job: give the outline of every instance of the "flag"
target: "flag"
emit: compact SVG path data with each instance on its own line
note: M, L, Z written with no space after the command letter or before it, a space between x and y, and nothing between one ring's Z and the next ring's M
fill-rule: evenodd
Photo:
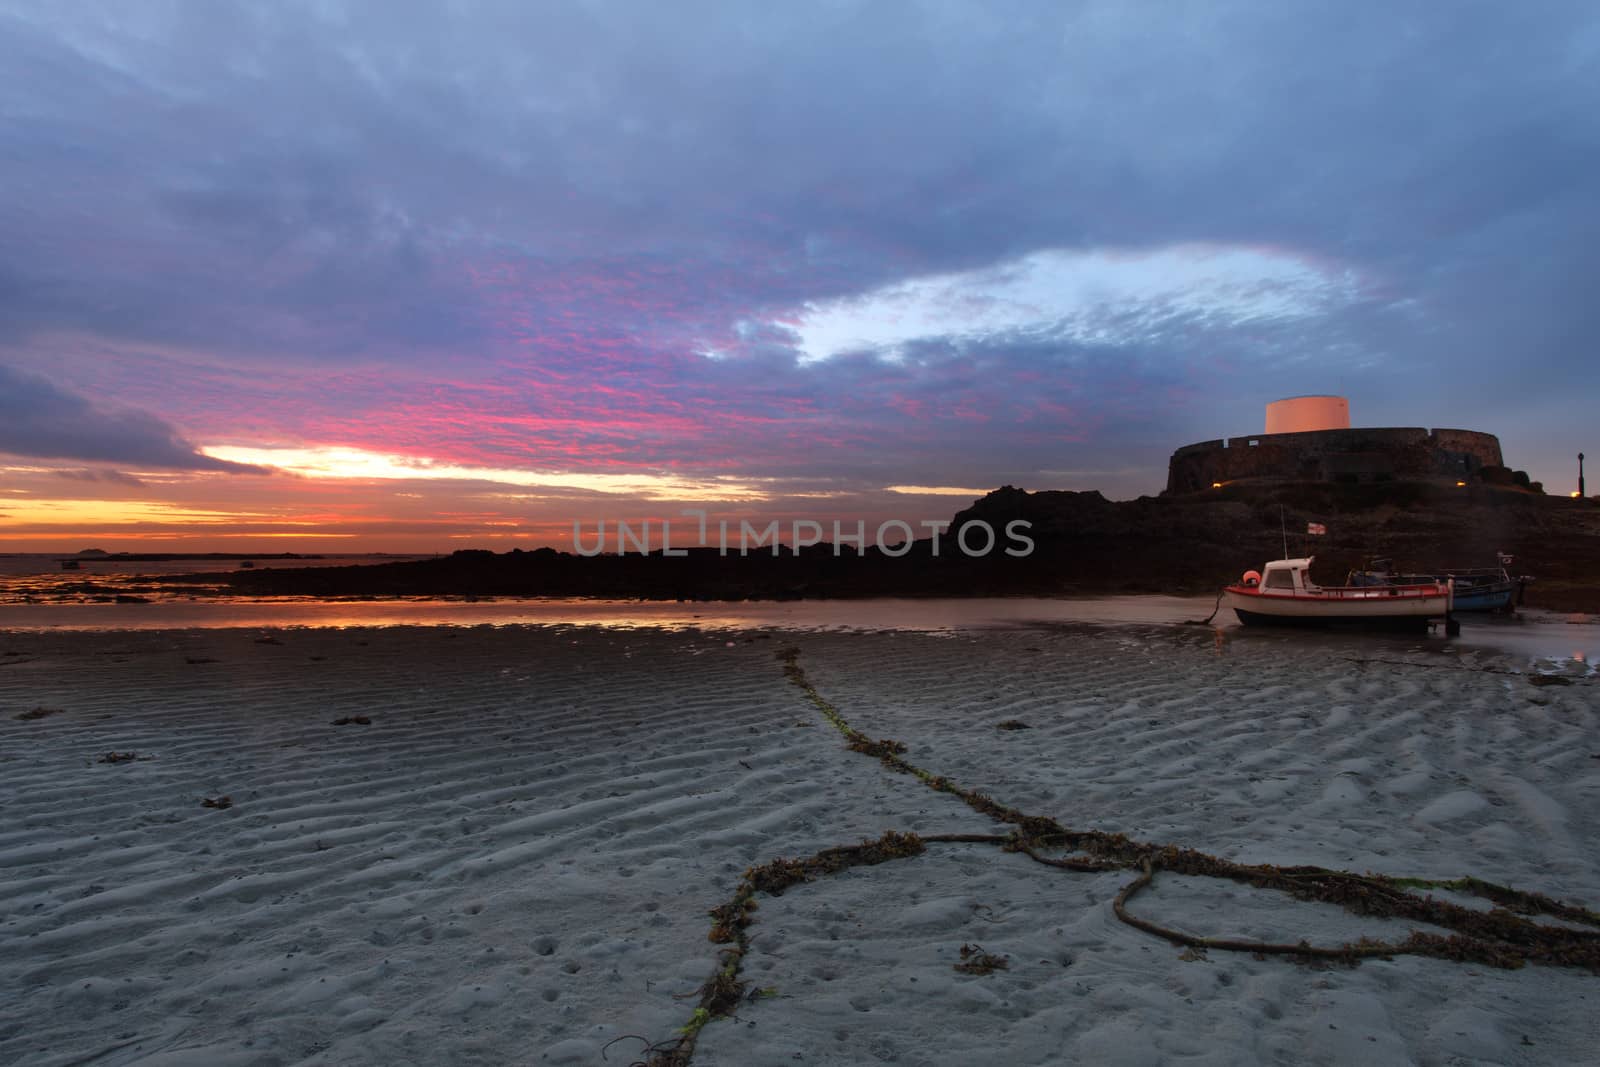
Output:
M1325 535L1327 531L1325 524L1314 522L1308 522L1306 532L1309 535Z

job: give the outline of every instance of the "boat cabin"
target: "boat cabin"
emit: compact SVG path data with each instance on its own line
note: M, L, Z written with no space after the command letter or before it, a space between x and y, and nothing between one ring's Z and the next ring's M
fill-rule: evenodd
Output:
M1265 564L1265 572L1260 582L1261 593L1271 595L1305 595L1317 592L1319 588L1310 580L1309 570L1314 557L1271 561Z

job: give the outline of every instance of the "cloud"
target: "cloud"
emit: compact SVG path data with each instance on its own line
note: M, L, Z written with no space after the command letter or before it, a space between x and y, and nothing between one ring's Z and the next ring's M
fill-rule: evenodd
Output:
M900 357L907 342L926 339L973 341L1005 335L1059 338L1068 342L1118 344L1142 343L1165 322L1180 318L1226 326L1246 326L1314 317L1353 299L1353 281L1274 250L1204 246L1178 246L1144 250L1099 249L1088 252L1048 250L979 270L905 280L876 291L802 308L795 326L802 363L822 360L845 351L869 349Z
M1374 16L1223 0L1146 17L1118 0L1009 4L1003 19L983 4L541 5L483 0L465 18L446 6L319 3L136 5L105 1L0 10L0 96L7 100L4 191L16 204L0 247L0 359L147 410L167 411L174 382L185 382L185 432L240 447L348 445L482 469L844 474L878 484L970 484L967 472L1076 470L1157 468L1174 444L1258 426L1262 401L1310 390L1351 393L1360 422L1447 421L1553 439L1591 426L1584 390L1526 390L1525 380L1582 381L1600 324L1586 281L1600 274L1600 204L1584 183L1600 164L1600 131L1590 97L1598 25L1592 4L1554 0L1536 20L1503 3L1403 4ZM1228 262L1172 253L1224 249Z
M266 468L226 461L202 454L169 424L150 413L134 410L108 411L94 407L86 398L60 388L45 380L0 366L0 452L36 458L81 460L186 470L265 474Z
M110 483L143 488L147 483L143 480L130 474L107 468L83 468L81 469L63 469L52 472L57 477L77 481Z

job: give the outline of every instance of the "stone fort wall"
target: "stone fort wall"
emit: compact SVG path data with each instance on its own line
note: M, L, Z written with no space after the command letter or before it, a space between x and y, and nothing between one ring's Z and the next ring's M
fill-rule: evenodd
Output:
M1394 428L1352 428L1241 437L1201 442L1182 447L1171 456L1167 492L1189 492L1244 479L1350 482L1401 480L1479 480L1482 468L1504 466L1499 440L1492 434L1456 429Z

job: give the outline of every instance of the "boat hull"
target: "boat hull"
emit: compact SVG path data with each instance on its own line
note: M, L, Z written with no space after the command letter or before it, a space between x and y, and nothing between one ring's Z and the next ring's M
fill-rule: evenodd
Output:
M1320 628L1335 627L1424 630L1431 619L1446 616L1452 607L1449 592L1443 589L1423 593L1401 592L1390 589L1346 590L1337 595L1276 595L1230 587L1224 592L1228 603L1242 624Z
M1496 582L1479 585L1457 585L1454 596L1453 610L1460 612L1503 612L1511 610L1517 590L1515 582Z
M1281 615L1254 612L1234 606L1234 611L1241 624L1247 626L1265 626L1310 629L1358 629L1397 632L1425 632L1434 617L1426 615L1367 616L1335 616Z

